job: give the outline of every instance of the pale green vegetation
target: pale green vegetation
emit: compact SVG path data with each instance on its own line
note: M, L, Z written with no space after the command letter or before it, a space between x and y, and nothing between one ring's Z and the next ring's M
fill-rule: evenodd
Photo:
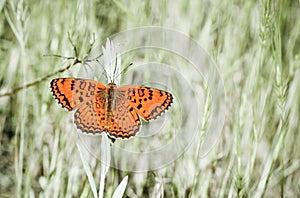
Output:
M72 113L62 110L51 96L49 85L51 78L62 76L76 76L81 65L77 64L74 68L55 75L30 87L0 98L0 197L89 197L104 193L104 197L111 197L118 186L115 196L122 195L125 188L124 197L295 197L300 196L300 85L300 2L295 0L285 1L255 0L245 1L210 1L206 0L196 1L125 1L121 0L107 1L67 1L1 0L0 8L0 95L9 92L15 88L38 80L68 65L73 61L54 57L42 56L46 54L60 54L66 56L74 56L73 50L68 38L68 32L78 51L79 59L84 57L89 53L90 41L94 33L96 45L104 42L108 36L130 28L153 25L171 28L182 32L194 39L209 53L217 64L224 83L226 95L226 119L222 134L217 144L205 158L199 160L193 147L173 163L161 169L142 173L126 172L111 168L107 169L95 158L76 144L78 138L75 127L72 123Z

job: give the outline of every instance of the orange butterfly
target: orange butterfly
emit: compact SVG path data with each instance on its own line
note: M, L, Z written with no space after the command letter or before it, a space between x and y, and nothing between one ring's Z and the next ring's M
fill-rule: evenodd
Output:
M52 93L61 105L69 111L76 110L74 117L74 121L78 129L84 132L96 134L95 133L107 132L111 136L115 138L128 138L135 135L139 130L141 123L138 115L148 121L156 118L164 112L171 105L173 98L172 94L165 91L147 87L130 85L118 87L113 83L110 83L106 86L96 81L84 79L72 78L58 78L52 80L50 84L51 84Z

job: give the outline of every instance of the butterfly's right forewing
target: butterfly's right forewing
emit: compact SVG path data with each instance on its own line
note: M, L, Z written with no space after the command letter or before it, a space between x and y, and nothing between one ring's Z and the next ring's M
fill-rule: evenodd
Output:
M172 94L166 91L161 90L153 88L141 86L133 86L127 85L129 86L123 86L118 88L118 89L126 92L126 97L130 106L131 106L133 110L137 112L142 118L148 121L156 118L169 108L173 100L173 98Z

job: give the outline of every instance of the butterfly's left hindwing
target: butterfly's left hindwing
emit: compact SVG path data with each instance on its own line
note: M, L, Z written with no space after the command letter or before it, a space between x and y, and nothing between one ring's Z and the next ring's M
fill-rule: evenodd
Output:
M81 130L83 132L97 134L95 133L100 133L106 130L106 125L105 112L103 106L104 105L102 101L104 101L99 99L99 95L94 100L86 101L84 105L81 105L75 113L74 116L74 123L76 124L77 128ZM97 102L97 105L95 105L95 102Z

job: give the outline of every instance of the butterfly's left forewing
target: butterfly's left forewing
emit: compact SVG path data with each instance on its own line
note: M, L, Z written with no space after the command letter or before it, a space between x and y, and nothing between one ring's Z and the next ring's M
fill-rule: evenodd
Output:
M105 86L102 84L92 80L81 79L75 78L56 78L58 79L53 79L50 83L51 88L53 94L60 104L65 108L70 111L76 109L81 105L89 101L90 101L94 100L96 93L100 92L104 90L105 90Z

